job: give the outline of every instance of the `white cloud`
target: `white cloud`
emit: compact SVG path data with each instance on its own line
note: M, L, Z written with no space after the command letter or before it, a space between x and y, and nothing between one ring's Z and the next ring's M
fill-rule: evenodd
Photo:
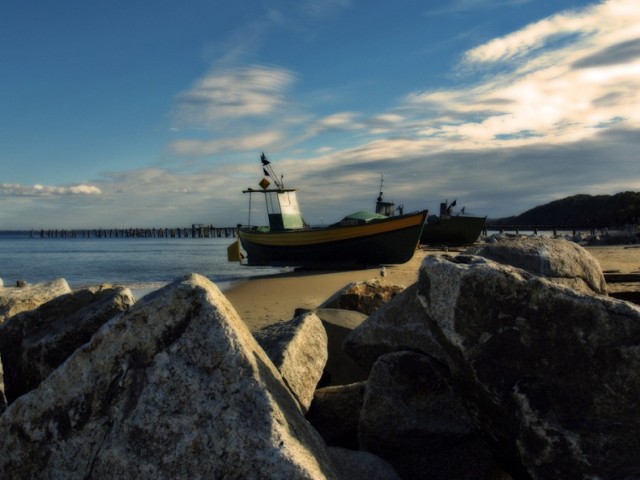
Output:
M31 197L56 196L73 195L100 195L102 192L98 186L81 184L69 186L45 186L37 184L31 186L18 184L0 184L0 194L7 196L13 196L20 197L24 196Z
M295 78L291 72L285 69L258 65L242 68L214 70L195 84L190 90L178 96L175 115L177 123L182 126L200 128L211 128L221 123L249 117L266 117L285 105L285 94L292 85Z
M319 120L314 124L311 130L317 133L329 130L354 130L362 127L362 123L358 121L358 114L354 112L342 112L330 115Z
M216 154L222 152L228 152L261 149L266 149L282 138L281 132L275 131L269 131L256 134L235 138L228 138L209 140L187 139L176 140L170 145L170 149L176 154L184 156L204 156Z
M640 124L640 10L640 5L634 0L613 0L583 10L555 15L512 34L480 46L467 53L464 63L478 67L498 65L502 73L489 74L473 87L416 93L408 96L408 102L424 120L421 134L443 146L455 139L454 148L493 148L499 145L531 145L543 141L549 143L566 143L593 137L600 128L624 123L630 128ZM555 42L562 37L564 42Z
M471 50L465 54L465 61L470 63L479 62L502 62L531 53L532 51L543 47L560 37L568 36L573 34L584 35L595 31L598 27L577 13L556 15L533 24L513 34L498 38Z

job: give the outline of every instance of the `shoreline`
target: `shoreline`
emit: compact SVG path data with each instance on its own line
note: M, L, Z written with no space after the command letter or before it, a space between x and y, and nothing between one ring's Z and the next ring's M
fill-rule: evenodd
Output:
M235 280L215 283L237 312L246 325L253 331L272 324L292 319L297 308L313 309L317 308L334 294L351 283L377 279L389 283L408 287L417 281L420 267L424 258L429 255L458 254L465 251L466 247L446 249L421 246L416 251L412 259L403 264L385 266L383 276L381 267L337 271L309 270L300 269L269 274L261 274ZM640 274L640 245L585 246L584 248L599 262L603 273ZM640 283L612 283L609 287L609 292L632 291L640 291ZM137 300L163 286L154 285L141 288L130 288ZM12 288L5 284L3 288Z
M380 267L356 270L338 271L309 271L301 270L269 276L247 278L222 292L234 307L242 319L252 331L262 328L271 324L292 319L297 308L315 309L335 293L351 283L378 279L383 281L408 287L417 281L420 266L425 256L432 253L448 253L443 251L419 248L410 261L403 264L386 266L383 275Z
M386 266L384 278L379 268L343 271L306 271L302 270L260 277L252 277L241 281L224 290L223 293L249 328L253 331L275 323L292 319L296 308L314 309L350 283L378 279L407 287L417 281L420 267L424 258L429 255L458 254L467 248L461 248L448 250L422 247L417 249L412 259L404 264ZM640 273L640 246L617 245L585 247L596 259L604 272ZM640 285L634 285L630 288L640 289Z

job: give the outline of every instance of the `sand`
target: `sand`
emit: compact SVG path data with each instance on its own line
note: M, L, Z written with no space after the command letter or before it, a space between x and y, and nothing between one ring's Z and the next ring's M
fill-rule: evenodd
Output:
M352 282L366 281L376 278L407 287L416 282L420 264L429 251L420 249L408 263L386 267L383 278L380 268L342 271L297 271L261 277L255 277L232 286L223 292L251 330L258 329L270 324L292 319L296 308L316 308L335 293Z
M640 273L640 245L619 245L617 246L595 246L586 248L599 262L604 273Z
M271 324L292 319L296 308L316 308L335 293L352 282L365 281L377 278L400 285L409 286L417 281L419 268L426 255L447 253L437 249L420 248L410 261L404 264L387 267L383 278L380 268L331 272L323 271L307 271L301 270L292 272L253 278L234 285L223 292L252 331ZM604 272L629 273L640 273L640 246L621 246L588 247L587 249L599 262ZM626 287L640 290L640 285L636 284ZM460 250L452 250L448 253L457 254Z

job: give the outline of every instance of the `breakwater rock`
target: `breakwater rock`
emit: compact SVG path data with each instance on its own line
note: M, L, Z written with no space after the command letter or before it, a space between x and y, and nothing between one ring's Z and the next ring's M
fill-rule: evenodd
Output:
M637 399L640 388L640 307L594 291L547 279L541 272L560 271L585 279L555 264L565 246L549 238L544 246L520 245L523 257L539 251L540 273L472 254L426 256L415 284L398 292L378 309L356 318L354 311L331 308L297 312L291 321L252 334L218 288L202 276L192 274L136 301L118 288L77 308L103 312L106 304L120 306L90 323L91 338L70 348L35 381L14 390L0 419L0 477L4 479L41 478L151 478L462 479L639 478ZM23 345L38 343L45 352L67 344L64 323L68 311L56 322L50 302L64 303L64 293L29 312L8 316L0 330L0 342ZM338 373L340 355L349 355L358 368ZM346 383L322 387L328 370ZM575 253L581 264L591 265L588 252L579 248ZM36 336L40 321L51 334ZM345 346L337 353L336 338ZM11 361L4 370L18 368Z
M13 401L0 418L3 441L0 447L0 475L3 479L20 478L135 478L139 479L184 478L338 478L322 439L305 420L298 404L277 370L228 302L214 284L199 275L192 275L145 297L126 312L108 321L35 389Z

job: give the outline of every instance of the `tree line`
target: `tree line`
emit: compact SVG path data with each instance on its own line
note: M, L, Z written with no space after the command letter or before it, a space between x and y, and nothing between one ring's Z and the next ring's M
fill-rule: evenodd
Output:
M552 225L614 227L631 224L640 224L640 192L632 192L628 191L610 195L598 195L578 194L535 207L519 215L489 220L491 224L514 225Z

